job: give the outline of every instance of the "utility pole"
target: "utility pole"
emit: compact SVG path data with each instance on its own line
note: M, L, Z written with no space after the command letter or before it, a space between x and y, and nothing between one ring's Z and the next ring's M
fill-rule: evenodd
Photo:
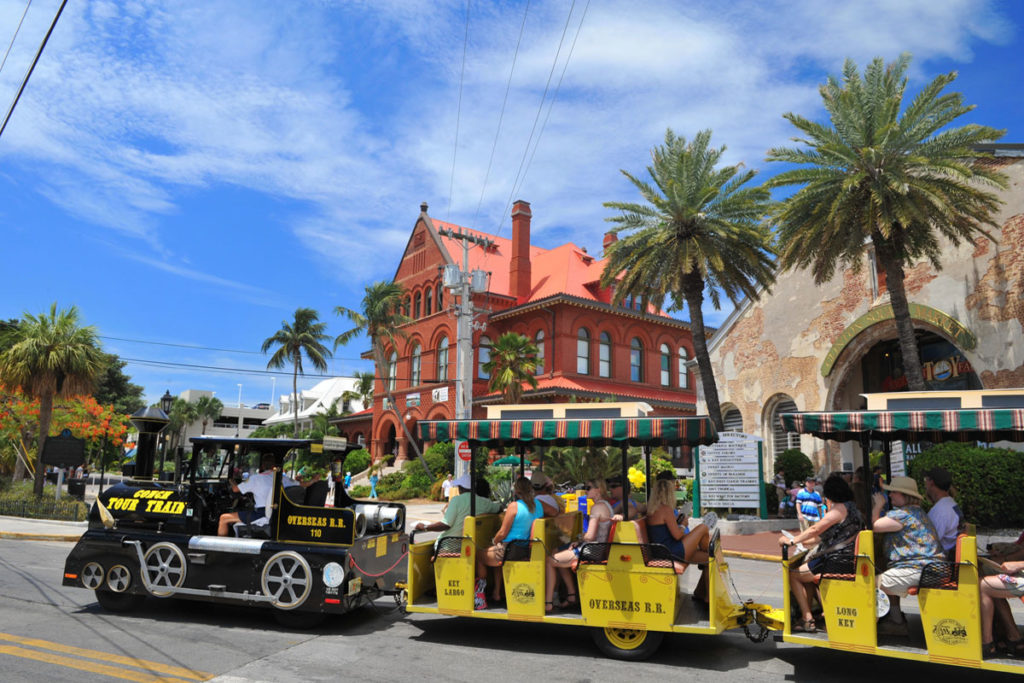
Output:
M473 309L472 294L486 291L488 274L482 270L469 271L469 249L471 244L478 244L486 250L494 244L492 240L460 231L443 228L437 231L442 236L461 241L463 250L463 264L461 270L454 264L444 266L443 285L460 300L453 307L457 321L455 418L462 420L471 420L474 371L473 362L472 333L474 329L483 329L487 325L473 321L476 315L483 312ZM469 463L455 456L455 477L461 476L468 472Z

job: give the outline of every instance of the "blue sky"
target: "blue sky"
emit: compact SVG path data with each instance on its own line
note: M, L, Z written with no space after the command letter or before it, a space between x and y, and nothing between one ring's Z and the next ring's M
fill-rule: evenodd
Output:
M792 136L784 111L821 118L817 86L849 57L859 62L913 53L912 90L946 70L960 71L953 87L979 108L961 120L1007 128L1006 142L1024 142L1024 3L977 0L925 0L840 2L531 2L524 23L524 2L472 2L466 37L466 5L460 1L234 2L70 2L0 143L0 319L75 304L86 323L96 326L106 350L132 360L126 370L154 402L165 390L209 389L229 403L260 403L290 387L290 377L266 375L259 345L301 306L317 308L333 336L348 329L333 307L357 307L366 283L391 277L423 200L433 216L508 237L507 202L519 197L533 204L533 242L549 248L570 240L598 254L608 212L601 202L636 198L619 169L641 172L667 126L684 136L712 127L716 144L728 144L727 162L742 162L768 175L763 152ZM0 74L0 111L6 111L59 2L34 0ZM26 0L0 0L0 50L6 51L25 8ZM339 348L330 371L346 375L369 366L358 358L366 343ZM551 84L531 146L526 148L550 74ZM524 29L512 78L507 80L522 25ZM507 85L509 94L497 143L496 131ZM712 325L726 316L709 308L704 313ZM525 153L526 173L515 180ZM216 372L184 365L228 368Z

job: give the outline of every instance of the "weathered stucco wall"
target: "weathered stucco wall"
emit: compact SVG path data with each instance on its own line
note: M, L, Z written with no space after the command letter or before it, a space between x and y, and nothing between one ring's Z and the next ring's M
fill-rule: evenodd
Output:
M799 410L824 410L847 407L855 408L861 379L852 369L871 346L879 340L895 338L895 326L890 322L870 327L850 342L827 378L820 373L824 358L845 328L874 307L889 302L884 294L875 300L867 260L859 273L843 270L827 283L817 287L807 271L782 273L770 294L742 309L712 340L711 353L722 404L736 406L743 415L744 431L771 439L768 408L781 393L792 398ZM907 289L910 300L940 310L960 322L977 336L977 348L963 351L986 388L1024 387L1024 155L992 160L1011 179L1009 189L999 192L1005 204L995 219L999 227L990 231L997 242L984 238L944 250L943 268L938 272L926 261L907 268ZM940 334L941 330L921 325Z

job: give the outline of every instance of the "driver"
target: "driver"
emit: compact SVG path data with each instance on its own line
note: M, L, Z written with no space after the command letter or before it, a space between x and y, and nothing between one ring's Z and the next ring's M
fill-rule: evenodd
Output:
M232 480L230 482L233 491L237 493L252 493L256 505L255 509L224 513L219 517L218 536L228 536L233 524L240 522L248 524L260 523L267 519L267 511L271 506L273 498L273 491L275 458L272 454L266 453L261 457L259 474L251 477L239 484ZM298 485L295 481L282 472L282 486L286 487Z

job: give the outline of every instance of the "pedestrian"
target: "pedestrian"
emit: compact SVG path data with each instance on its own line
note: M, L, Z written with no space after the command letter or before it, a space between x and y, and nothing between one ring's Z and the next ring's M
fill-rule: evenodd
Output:
M344 479L344 487L346 491L351 488L352 472L347 470Z
M452 497L453 476L450 472L444 481L442 485L442 495L443 499L448 500Z
M801 531L806 531L809 527L818 522L821 518L821 506L823 502L821 495L815 489L815 479L809 476L805 481L805 485L796 495L796 509Z
M376 487L379 480L379 478L376 472L373 472L369 478L370 488L371 486L370 495L370 499L377 499L378 496Z

